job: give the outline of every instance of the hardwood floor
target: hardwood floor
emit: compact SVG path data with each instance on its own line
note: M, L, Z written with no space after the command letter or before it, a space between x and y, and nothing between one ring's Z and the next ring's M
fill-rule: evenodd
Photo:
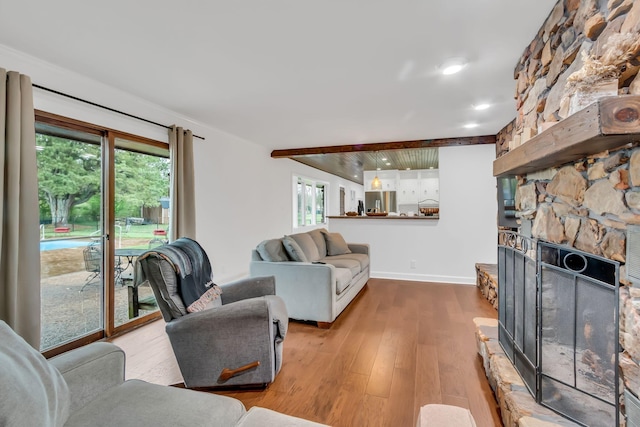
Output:
M474 317L496 317L497 313L474 286L372 279L328 330L292 320L285 342L282 371L265 391L228 391L219 393L239 399L249 408L256 405L338 427L367 426L415 426L419 407L429 403L441 403L455 405L470 409L479 427L501 426L495 399L486 379L480 358L476 351ZM174 384L183 381L164 330L164 322L160 320L112 340L127 353L126 376L160 384Z

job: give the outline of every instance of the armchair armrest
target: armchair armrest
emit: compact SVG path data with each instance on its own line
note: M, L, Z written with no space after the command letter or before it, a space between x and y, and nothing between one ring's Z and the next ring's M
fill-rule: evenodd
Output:
M94 399L98 395L108 389L124 382L125 356L123 350L113 344L99 341L74 350L69 351L50 359L49 362L60 371L69 387L71 399L71 412L75 411Z
M336 295L336 268L329 264L317 264L301 262L279 262L251 261L250 266L250 275L255 276L273 275L277 277L276 286L277 290L276 294L284 300L291 318L303 320L313 320L331 323L334 319L332 308Z
M275 295L275 277L271 276L267 277L253 277L241 279L221 286L222 290L222 301L223 305L246 299L264 296L267 295Z

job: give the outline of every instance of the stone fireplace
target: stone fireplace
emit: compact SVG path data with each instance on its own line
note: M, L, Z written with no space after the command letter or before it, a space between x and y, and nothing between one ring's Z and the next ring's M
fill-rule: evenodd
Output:
M622 148L602 151L583 157L563 166L520 175L518 180L517 201L518 215L521 219L521 229L533 237L621 263L619 278L619 340L620 349L618 367L612 374L620 374L621 388L637 397L640 390L638 362L640 358L640 303L640 283L631 283L626 274L626 250L627 228L632 225L640 224L640 141L637 136L632 136ZM601 319L596 323L602 328L611 328L610 322ZM621 399L623 414L625 399Z
M505 274L519 273L533 267L538 274L533 287L531 279L522 279L521 290L514 289L513 301L507 309L529 317L535 312L538 332L535 352L521 340L532 332L528 327L522 329L513 321L512 342L499 347L496 324L495 343L487 330L489 326L480 322L481 352L485 358L486 372L499 372L501 366L510 366L514 373L491 381L500 405L505 426L539 425L520 421L534 411L529 390L555 412L545 412L536 419L559 425L575 425L565 418L556 417L558 411L585 425L592 423L572 416L575 408L555 406L557 388L587 384L596 400L583 406L597 407L601 402L618 402L619 425L640 425L640 420L626 420L634 412L640 419L640 406L636 400L640 393L640 281L627 274L627 243L630 229L640 224L640 47L617 58L618 96L603 98L577 112L571 110L570 76L585 69L585 62L615 54L615 41L623 38L640 39L640 1L622 0L559 0L515 66L516 118L497 134L494 176L515 178L517 184L516 201L519 234L532 242L514 251L513 262L522 263L508 271L503 268L498 271L498 282L505 280ZM570 262L579 263L593 258L620 265L610 281L577 273L538 248L540 241L551 246L550 253L571 253ZM539 290L533 310L521 300L533 288ZM612 340L587 342L597 330ZM552 370L565 363L574 366L561 374ZM556 349L541 351L539 343L552 342ZM550 378L559 383L545 391L541 386ZM604 304L595 304L584 299L587 293ZM545 303L550 304L547 315L540 315ZM500 321L509 322L508 315L499 313ZM608 386L612 381L614 385L613 400ZM504 292L498 285L498 304ZM509 246L508 241L500 241L499 247ZM578 401L575 395L564 400ZM612 425L610 417L603 425ZM511 360L520 373L516 375ZM572 308L573 317L566 311Z

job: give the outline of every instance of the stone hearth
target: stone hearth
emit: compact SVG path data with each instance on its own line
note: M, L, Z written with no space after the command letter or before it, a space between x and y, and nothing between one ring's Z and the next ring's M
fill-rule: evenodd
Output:
M497 285L498 281L497 272L497 265L495 264L477 263L475 266L476 270L477 280L476 285L484 296L492 305L496 310L498 307L498 302Z
M483 364L487 377L496 397L501 413L503 423L505 427L562 427L577 426L579 425L570 421L536 403L523 382L520 376L508 359L498 341L498 320L489 318L473 318L476 326L476 339L479 353L483 360Z

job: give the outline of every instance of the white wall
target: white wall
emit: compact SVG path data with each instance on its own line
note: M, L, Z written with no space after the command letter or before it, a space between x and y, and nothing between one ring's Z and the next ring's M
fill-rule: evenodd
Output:
M363 190L361 186L288 159L271 159L269 151L259 146L238 140L214 141L209 140L199 146L196 155L197 235L212 261L216 277L222 277L228 280L247 275L251 249L263 240L305 230L293 228L293 216L292 212L293 194L292 178L295 174L329 183L328 215L339 215L339 185L344 186L348 195L351 188Z
M496 179L492 175L492 163L495 158L495 144L439 148L440 197L440 220L344 219L330 219L329 227L332 232L340 232L348 242L368 242L371 247L371 277L454 283L475 283L475 263L496 263L497 211ZM415 268L410 267L415 260Z
M329 183L328 215L339 215L339 185L344 186L347 197L346 209L350 209L350 190L356 191L356 199L363 197L364 187L287 159L271 159L269 151L263 147L217 130L116 89L0 45L0 67L30 75L34 83L165 124L176 124L190 129L207 140L194 139L197 210L197 238L211 258L217 282L223 283L247 274L250 252L260 241L294 232L292 210L292 176L300 175ZM375 227L374 233L360 225L377 220L351 221L341 231L350 241L367 241L373 244L372 270L375 276L455 282L472 282L474 262L495 262L496 217L495 184L491 171L494 145L477 146L444 148L440 150L441 219L437 222L421 221L419 226L409 222L384 222ZM39 90L34 88L34 103L38 109L163 141L167 141L167 130ZM409 268L411 258L416 260L416 269ZM338 225L330 223L334 232Z
M339 215L339 186L343 185L348 193L353 188L363 194L362 186L356 184L287 159L271 159L269 151L263 147L217 130L114 88L0 45L0 67L29 75L33 83L117 109L154 121L168 125L175 124L193 130L195 134L205 137L205 141L194 139L195 160L197 240L203 245L212 262L216 281L222 283L248 274L250 251L262 240L292 233L292 175L297 174L329 183L328 215ZM34 88L34 102L37 109L139 135L167 142L167 130Z

